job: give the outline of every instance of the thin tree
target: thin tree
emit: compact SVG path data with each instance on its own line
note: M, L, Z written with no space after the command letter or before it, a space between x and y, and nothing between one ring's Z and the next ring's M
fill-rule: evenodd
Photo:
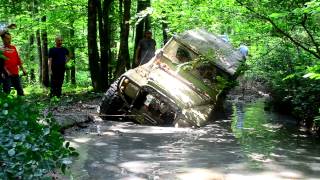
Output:
M42 75L42 79L41 81L42 83L45 87L49 87L49 81L48 64L48 44L47 33L46 29L44 29L41 31L42 47L42 51L41 49L42 55L42 72L41 70ZM43 16L41 20L43 22L41 23L46 23L46 16Z
M106 90L108 85L108 65L111 58L110 42L110 19L109 21L110 9L112 5L113 1L114 0L104 0L102 6L101 5L100 1L97 1L99 28L101 55L100 64L100 68L101 84L102 89L100 90Z
M119 5L120 3L119 10L121 15L122 13L122 17L120 23L121 30L120 31L120 46L118 56L117 66L115 76L118 77L123 73L125 72L125 67L126 69L127 64L130 64L130 59L128 43L129 34L130 26L129 24L130 16L131 0L119 0ZM123 8L124 5L124 10L122 10ZM123 3L123 7L122 5Z
M37 49L38 53L39 65L39 80L41 84L42 82L42 54L41 49L42 51L41 40L41 36L39 28L36 32Z
M75 37L75 30L73 26L74 20L72 23L71 21L70 37L71 40L70 51L71 64L72 63L70 70L71 70L71 84L76 84L76 76L75 61L76 57L75 52L75 45L74 41Z
M98 91L102 88L101 85L101 79L99 75L100 70L99 61L99 55L97 43L97 8L98 4L97 0L88 0L88 49L89 65L89 69L91 77L92 85L94 89L94 90Z

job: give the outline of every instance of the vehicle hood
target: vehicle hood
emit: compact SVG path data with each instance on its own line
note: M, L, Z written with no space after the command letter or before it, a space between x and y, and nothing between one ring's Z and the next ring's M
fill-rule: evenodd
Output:
M184 108L197 106L213 102L213 99L209 95L197 88L191 83L182 78L179 74L173 71L169 70L164 70L160 68L156 68L151 71L147 80L147 85L151 86L155 89L159 90L163 94L174 101L178 106Z

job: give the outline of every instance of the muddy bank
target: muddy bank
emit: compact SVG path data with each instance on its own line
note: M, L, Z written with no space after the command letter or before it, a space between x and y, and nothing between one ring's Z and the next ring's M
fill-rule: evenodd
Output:
M93 120L92 119L92 114L96 114L97 112L97 108L100 102L101 98L101 97L97 95L97 96L83 100L75 100L77 101L72 100L68 101L68 100L58 105L49 108L45 111L51 112L53 117L56 121L61 127L61 131L63 132L67 129L75 126L80 128L84 128L88 126L87 123L88 123Z
M243 76L241 76L237 78L237 80L239 84L235 87L233 88L227 93L226 100L234 102L242 102L246 103L255 101L256 100L261 98L265 98L267 100L271 99L268 90L265 85L257 80L251 79L249 79Z

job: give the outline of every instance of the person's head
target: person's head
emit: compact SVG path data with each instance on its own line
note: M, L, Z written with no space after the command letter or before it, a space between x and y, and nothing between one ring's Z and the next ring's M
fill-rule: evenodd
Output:
M61 47L63 42L63 38L61 36L57 36L55 39L56 48L57 47Z
M4 45L7 46L11 44L11 36L9 32L3 32L5 33L1 34L1 37Z
M152 38L152 32L150 31L146 31L145 34L145 38L150 39Z

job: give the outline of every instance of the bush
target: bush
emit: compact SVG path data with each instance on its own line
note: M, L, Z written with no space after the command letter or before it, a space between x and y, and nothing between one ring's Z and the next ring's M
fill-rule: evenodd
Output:
M317 74L319 72L314 68L309 70L310 72L306 71L306 67L314 67L318 60L311 57L307 54L297 51L297 48L285 43L277 43L278 47L272 51L266 56L257 60L255 68L257 68L260 75L265 79L272 96L275 109L278 110L291 113L296 117L305 122L308 128L312 128L313 124L317 125L320 124L316 122L319 115L320 101L320 86ZM309 72L308 76L305 75Z
M71 162L71 156L74 156L78 155L73 147L69 147L69 143L64 144L63 146L64 140L59 132L59 128L53 121L49 115L41 115L36 106L26 102L22 99L13 98L9 96L10 97L0 97L0 175L1 179L35 179L50 178L49 173L60 167L63 173Z

